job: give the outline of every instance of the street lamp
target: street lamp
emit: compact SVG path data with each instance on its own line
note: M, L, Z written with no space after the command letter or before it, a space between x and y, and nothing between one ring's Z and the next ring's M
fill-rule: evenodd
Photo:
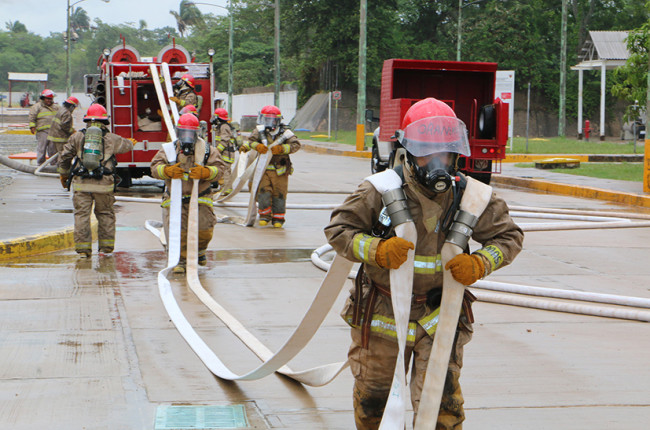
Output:
M234 31L233 24L233 18L231 6L231 0L228 0L228 6L226 7L210 3L196 2L189 2L186 4L201 5L207 5L216 7L224 9L228 11L229 19L229 62L228 85L228 111L232 118L233 111L232 108L233 84L233 35Z
M70 21L71 17L70 12L71 8L77 4L82 2L86 0L79 0L71 4L70 5L70 0L67 0L67 17L66 40L66 89L67 97L70 97L71 93L71 67L70 54L71 46ZM103 2L108 3L111 1L109 0L102 0Z
M461 43L462 21L461 23L462 18L462 14L461 10L466 7L483 1L485 0L476 0L469 3L463 5L463 0L458 0L458 13L457 36L457 56L456 60L461 62Z

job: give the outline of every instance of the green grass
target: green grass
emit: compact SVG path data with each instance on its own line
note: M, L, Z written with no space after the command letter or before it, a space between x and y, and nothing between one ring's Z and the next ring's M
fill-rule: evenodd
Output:
M506 153L519 154L523 154L527 153L532 154L634 154L634 145L633 141L612 142L610 141L601 142L597 140L586 141L569 138L556 137L541 139L529 139L528 146L528 151L526 151L526 139L521 137L515 137L513 140L513 150L508 149ZM637 140L637 154L643 154L643 142Z
M334 139L335 134L332 129L330 138L324 137L311 137L317 135L326 135L326 133L315 132L295 131L294 132L299 139L303 139L308 140L326 142L333 142L356 146L356 131L339 130L336 134L337 140ZM372 136L366 136L366 146L369 147L372 143Z
M605 163L597 163L591 162L589 163L581 163L579 168L569 169L549 169L550 171L560 173L599 178L604 179L610 179L643 182L643 163L626 163L628 162L618 163L611 162ZM514 167L534 167L534 163L516 163Z

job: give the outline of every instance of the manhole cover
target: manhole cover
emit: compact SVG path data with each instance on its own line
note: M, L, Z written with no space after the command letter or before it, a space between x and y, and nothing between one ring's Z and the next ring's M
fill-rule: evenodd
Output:
M209 406L203 405L174 406L170 405L160 405L157 409L155 425L155 430L195 430L230 429L245 428L249 427L244 406L240 405Z

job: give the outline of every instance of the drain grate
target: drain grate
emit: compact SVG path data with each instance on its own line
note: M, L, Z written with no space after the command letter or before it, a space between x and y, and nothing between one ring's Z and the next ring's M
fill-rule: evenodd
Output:
M155 430L200 430L229 429L248 428L249 424L246 415L245 409L243 405L214 405L210 406L204 405L190 405L184 406L160 405L157 409L155 425Z

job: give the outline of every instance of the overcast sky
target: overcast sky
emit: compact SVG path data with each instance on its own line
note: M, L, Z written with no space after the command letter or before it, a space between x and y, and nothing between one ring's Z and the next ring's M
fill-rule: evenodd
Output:
M86 0L73 7L82 7L87 13L91 21L98 17L104 22L110 24L122 24L132 22L136 27L141 19L145 20L149 29L160 28L167 26L176 27L176 21L169 11L173 10L178 11L181 0L110 0L109 4L101 0ZM50 32L63 32L66 28L66 20L67 0L0 0L0 26L6 31L5 23L9 21L20 21L27 27L28 31L44 36L49 36ZM206 14L225 15L226 11L220 8L206 5L196 5L201 12ZM210 0L201 2L227 6L227 0ZM78 0L70 0L71 5Z

